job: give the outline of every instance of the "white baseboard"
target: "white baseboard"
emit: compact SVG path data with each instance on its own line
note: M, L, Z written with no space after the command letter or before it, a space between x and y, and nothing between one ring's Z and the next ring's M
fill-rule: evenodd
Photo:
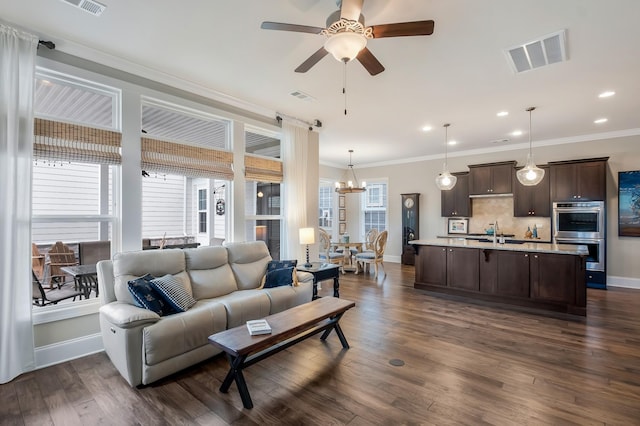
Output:
M640 289L640 279L636 278L610 276L607 277L607 287L617 287L635 289Z
M90 335L36 348L35 353L36 369L42 368L99 352L104 350L102 338L100 333Z
M401 263L401 256L396 256L385 255L383 258L384 262L397 263Z

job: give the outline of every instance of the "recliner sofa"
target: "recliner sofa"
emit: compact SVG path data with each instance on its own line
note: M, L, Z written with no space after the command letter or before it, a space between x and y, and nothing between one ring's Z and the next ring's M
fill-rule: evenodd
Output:
M268 264L272 259L264 242L257 241L189 249L173 249L117 253L112 260L100 261L97 265L101 304L99 312L101 332L106 353L121 374L131 386L146 385L220 353L220 350L209 344L207 338L217 332L244 324L247 320L256 319L311 301L313 292L313 276L309 273L297 272L298 284L269 288L260 288ZM187 311L161 317L152 311L136 306L128 288L128 282L146 274L159 277L172 274L198 302Z

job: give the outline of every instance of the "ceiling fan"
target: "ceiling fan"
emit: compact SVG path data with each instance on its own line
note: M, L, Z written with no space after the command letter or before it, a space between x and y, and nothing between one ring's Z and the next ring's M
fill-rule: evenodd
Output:
M366 27L364 21L364 17L361 13L364 0L335 0L340 9L331 14L327 19L326 28L266 21L261 24L261 29L288 31L326 35L327 39L322 47L296 68L294 72L305 73L330 52L338 61L348 62L355 58L360 62L371 75L376 75L384 71L384 67L366 46L368 39L376 38L408 36L431 35L434 29L434 21L430 20L377 25Z

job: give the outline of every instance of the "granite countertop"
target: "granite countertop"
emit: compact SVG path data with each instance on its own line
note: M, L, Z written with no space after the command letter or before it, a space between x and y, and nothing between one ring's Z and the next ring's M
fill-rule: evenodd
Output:
M460 239L477 240L486 239L493 240L493 234L453 234L439 235L435 237L439 239L445 238ZM551 240L543 240L539 238L536 239L532 238L527 239L523 237L521 238L516 238L515 234L499 234L504 236L505 240L510 241L515 241L529 243L551 243Z
M409 244L434 246L458 247L484 249L493 249L511 251L516 251L535 252L557 254L582 255L588 255L588 250L586 246L578 245L569 245L549 243L533 242L520 242L520 241L502 244L490 242L483 242L471 239L459 238L440 238L410 241Z

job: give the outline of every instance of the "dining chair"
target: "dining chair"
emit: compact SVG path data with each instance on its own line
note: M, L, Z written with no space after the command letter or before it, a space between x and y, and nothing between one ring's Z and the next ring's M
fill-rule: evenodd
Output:
M379 264L384 270L383 263L383 258L387 240L388 232L385 230L378 234L373 245L373 251L366 251L356 254L355 258L356 260L356 274L358 273L361 266L365 274L368 267L370 272L370 265L373 264L375 269L375 275L376 279L378 275Z
M67 276L61 269L62 267L79 265L74 251L65 244L60 241L58 241L49 249L48 254L49 259L48 263L49 271L49 287L51 290L55 284L60 289L67 281Z
M325 231L319 227L320 244L320 248L319 257L323 262L329 263L336 264L340 265L340 269L343 274L345 273L344 268L344 262L345 258L344 253L335 251L331 243L329 234Z
M45 257L39 250L39 249L35 243L32 243L32 271L37 275L40 280L43 280L44 276L45 264Z
M51 304L56 304L63 300L73 298L74 302L77 296L81 301L83 293L80 289L76 289L69 287L53 289L45 292L41 282L36 275L35 271L32 270L32 295L33 305L38 306L45 306Z

